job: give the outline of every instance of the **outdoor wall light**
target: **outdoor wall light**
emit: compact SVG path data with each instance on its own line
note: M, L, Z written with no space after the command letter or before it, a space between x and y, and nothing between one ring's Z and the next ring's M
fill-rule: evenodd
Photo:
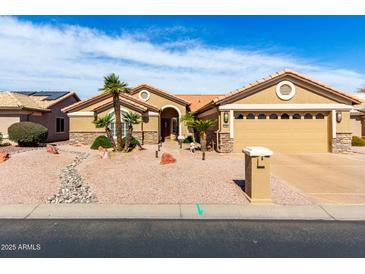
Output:
M223 115L224 123L228 123L228 112L224 112L224 117Z
M336 119L337 123L340 123L342 120L342 112L337 112L336 115Z

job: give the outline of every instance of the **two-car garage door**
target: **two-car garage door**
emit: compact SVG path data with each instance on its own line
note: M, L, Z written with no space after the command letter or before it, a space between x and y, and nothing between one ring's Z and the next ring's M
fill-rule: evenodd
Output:
M262 146L267 147L276 152L292 153L313 152L329 152L329 113L323 112L261 112L234 112L234 152L241 152L243 147L250 146Z

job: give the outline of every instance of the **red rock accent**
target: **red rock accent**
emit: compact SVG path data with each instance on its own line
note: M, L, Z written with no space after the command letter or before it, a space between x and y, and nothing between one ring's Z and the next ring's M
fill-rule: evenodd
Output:
M47 150L47 152L54 154L59 154L59 152L57 148L53 145L47 144L46 148Z
M0 152L0 163L4 162L9 159L10 155L9 157L9 153L4 152Z
M176 161L176 160L170 153L166 153L166 152L162 154L160 163L161 165L175 163Z

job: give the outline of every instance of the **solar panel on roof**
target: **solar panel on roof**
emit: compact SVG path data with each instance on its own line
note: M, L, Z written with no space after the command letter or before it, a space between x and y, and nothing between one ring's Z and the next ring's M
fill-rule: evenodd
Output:
M67 94L69 92L67 91L35 91L37 92L31 91L16 91L14 92L29 96L39 96L46 97L46 98L42 100L48 101L51 100L55 100Z

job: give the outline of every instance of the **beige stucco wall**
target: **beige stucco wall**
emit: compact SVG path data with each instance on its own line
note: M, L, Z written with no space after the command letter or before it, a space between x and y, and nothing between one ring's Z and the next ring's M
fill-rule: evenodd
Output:
M244 103L259 104L287 104L320 103L337 103L334 100L321 95L317 94L302 87L297 85L294 86L296 91L295 96L291 99L287 101L282 100L277 96L276 91L276 85L274 85L269 87L247 97L241 99L234 102L236 104Z
M18 115L10 115L0 114L0 131L3 135L3 138L8 138L8 127L15 123L19 122L20 120L20 116Z
M335 132L340 133L347 133L351 132L350 125L350 112L348 111L344 112L342 112L342 121L340 123L336 122L336 127L337 131Z
M83 116L81 117L69 117L70 121L70 132L104 132L104 129L97 129L93 123L94 119L94 117L92 116Z
M108 108L110 109L105 110L102 112L98 113L98 114L97 118L102 117L110 113L114 113L114 108L112 107ZM121 111L130 112L134 112L139 113L135 111L130 109L131 108L124 107L126 106L121 106ZM142 130L141 123L133 126L134 131L140 131ZM142 116L144 114L138 113Z
M150 92L150 97L146 102L155 106L161 109L161 111L164 107L171 106L172 106L178 109L181 115L185 115L186 113L186 107L169 99L166 98L152 92L148 88L144 89ZM188 130L186 126L182 123L180 123L181 130L181 134L184 136L188 135ZM139 93L137 93L133 95L133 96L139 99Z
M363 116L352 116L350 120L350 131L351 131L353 136L365 136L365 117Z

